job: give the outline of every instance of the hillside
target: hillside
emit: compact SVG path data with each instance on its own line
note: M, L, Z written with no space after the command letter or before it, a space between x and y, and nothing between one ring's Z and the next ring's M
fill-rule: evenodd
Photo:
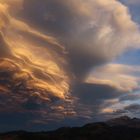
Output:
M18 131L6 133L0 135L0 140L43 140L140 140L140 119L134 118L132 118L132 119L126 116L123 116L123 117L112 119L108 121L104 122L100 122L87 124L81 127L66 127L60 128L54 131L46 132L40 132L32 133L24 131Z

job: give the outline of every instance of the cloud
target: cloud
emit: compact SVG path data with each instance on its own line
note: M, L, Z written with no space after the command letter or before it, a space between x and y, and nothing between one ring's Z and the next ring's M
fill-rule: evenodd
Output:
M120 109L114 111L113 113L115 114L122 115L127 114L125 115L134 116L132 117L136 116L135 117L140 115L140 104L138 104L134 103L136 104L131 104L127 105Z
M109 114L114 112L115 111L111 108L104 108L103 110L102 108L102 113L108 113Z
M86 81L87 83L91 83L102 84L109 85L121 91L126 92L131 92L137 89L139 89L139 85L140 77L138 76L140 73L140 67L138 66L132 67L131 65L115 64L107 64L96 68L93 72L90 73Z
M113 117L125 115L136 117L139 117L140 113L139 111L140 109L140 104L137 104L139 103L135 101L139 101L139 97L137 95L137 100L136 98L132 98L135 96L131 96L129 95L127 96L131 98L124 98L122 101L121 98L122 97L124 96L119 96L118 98L109 100L105 100L103 104L102 108L99 108L100 112L99 111L100 116L101 114L107 116ZM135 93L131 93L132 95Z
M8 6L8 8L10 12L10 14L17 14L19 11L20 10L23 8L23 0L11 0L13 1L9 0L0 0L0 3L5 5L7 8ZM15 9L15 7L16 7L16 8Z
M122 2L123 2L130 5L135 5L140 4L140 1L138 0L122 0Z
M48 119L58 117L61 119L68 114L74 112L72 108L68 113L67 109L71 107L66 107L72 99L71 99L69 91L70 83L70 78L66 67L67 63L65 60L65 52L63 47L59 43L56 38L46 35L29 26L29 25L24 22L19 20L15 17L10 15L8 3L5 3L0 3L0 18L1 22L0 27L0 85L0 105L1 103L0 113L13 112L19 113L23 112L26 114L31 113L38 114L37 120L41 119L47 122ZM36 117L35 118L28 121L35 121Z
M0 107L0 113L6 115L10 113L14 119L14 112L17 116L30 115L23 121L39 124L47 124L45 123L68 118L86 118L88 119L99 114L105 104L107 105L107 100L113 100L124 93L132 91L138 87L138 77L128 75L135 72L139 72L139 67L135 70L130 68L129 66L117 65L110 65L100 66L106 63L113 59L124 51L130 48L138 47L139 43L139 34L138 25L134 22L132 20L128 10L125 6L118 1L110 0L76 0L54 0L56 1L48 0L14 0L12 1L8 0L4 1L0 0ZM92 75L89 79L88 75L91 70L93 70ZM98 69L93 69L99 65ZM109 108L104 111L109 112Z
M138 104L132 104L127 106L124 108L124 109L131 112L135 111L139 111L140 109L140 105Z
M121 53L126 49L139 45L139 36L138 25L134 22L132 20L128 10L125 6L118 1L110 0L86 0L88 1L80 0L76 1L72 0L68 0L66 1L62 0L56 1L46 0L48 1L40 0L42 1L32 0L28 1L24 0L24 4L23 17L29 21L32 24L48 33L57 37L65 47L68 52L68 56L71 64L71 68L73 72L81 78L94 66L105 62L110 60ZM38 8L38 4L40 8Z
M113 64L106 64L99 67L99 66L95 68L94 69L88 76L88 77L85 82L88 84L93 85L97 84L96 85L101 86L100 88L104 86L112 88L113 89L109 91L111 92L104 90L106 89L101 89L101 94L102 96L100 98L95 97L96 96L94 95L88 95L88 93L96 94L99 96L99 90L97 93L95 92L90 92L89 87L87 90L87 94L89 98L87 101L91 99L94 103L91 102L91 106L92 105L98 101L98 100L102 102L101 103L97 103L98 105L98 112L95 114L99 116L101 115L103 118L107 118L114 117L124 115L131 115L124 106L128 106L129 102L133 103L134 102L135 104L135 101L139 100L139 96L137 93L137 92L139 89L139 82L140 78L139 75L140 71L140 67L138 66L133 67L130 65L119 64L115 64L111 63ZM93 96L96 98L90 98L91 97ZM86 93L85 91L85 95L86 97Z
M112 108L112 105L118 106L119 100L119 99L123 94L127 94L123 91L118 90L118 89L106 84L90 83L80 83L82 84L78 84L74 87L72 95L77 97L76 108L77 115L78 117L87 118L92 120L94 117L94 120L98 120L99 118L101 119L105 119L105 116L103 116L103 112L108 114L109 112L107 111L112 110L113 112L114 108Z
M140 99L140 95L138 94L133 94L135 93L132 94L131 92L130 94L124 95L120 98L120 101L135 101Z

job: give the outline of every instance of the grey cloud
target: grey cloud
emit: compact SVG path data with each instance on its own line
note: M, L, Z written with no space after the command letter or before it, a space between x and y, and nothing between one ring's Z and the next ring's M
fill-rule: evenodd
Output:
M125 106L121 109L115 110L112 114L112 115L116 115L116 114L120 116L123 115L127 115L135 117L134 116L136 117L137 115L139 118L140 112L140 104L135 104L137 103L133 104L130 104Z
M93 120L101 120L107 118L104 116L108 114L101 114L100 110L101 110L107 107L112 105L114 103L110 102L111 103L105 101L109 100L112 100L120 97L123 93L115 88L112 87L108 85L94 84L80 83L82 84L78 84L72 89L74 89L72 95L76 97L78 101L76 102L75 109L77 113L77 115L84 117L82 118L87 118Z
M104 2L100 2L96 0L92 1L91 0L83 1L79 1L70 0L66 1L62 0L58 0L54 1L50 0L33 0L27 1L29 0L23 0L24 8L22 14L23 18L27 20L30 24L37 27L45 32L54 36L58 38L59 40L65 47L68 52L68 57L70 64L70 69L76 74L79 79L86 74L93 66L101 64L110 60L127 48L137 43L139 36L137 25L131 20L131 17L128 12L126 7L117 1L113 1L105 0ZM124 26L124 23L128 24Z
M140 95L138 94L132 93L131 93L121 96L119 100L122 101L128 101L139 100L140 99Z
M73 90L74 94L73 95L79 96L80 100L84 102L86 104L91 104L91 105L95 103L96 104L98 102L102 102L102 100L116 98L114 97L118 97L123 93L114 88L110 86L106 85L95 84L81 83L83 84L76 85L74 91Z
M127 106L123 109L125 110L133 113L139 112L140 114L140 104L131 104Z

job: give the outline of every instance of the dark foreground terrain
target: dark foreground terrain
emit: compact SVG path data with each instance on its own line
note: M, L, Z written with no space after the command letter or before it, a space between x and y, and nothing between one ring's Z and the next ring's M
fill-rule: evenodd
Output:
M101 122L88 124L83 126L84 127L75 127L71 128L69 127L65 127L58 129L54 131L46 132L41 132L33 133L22 131L18 131L6 133L0 135L0 140L140 140L140 119L134 118L132 119L126 116L124 116L122 117L110 120L106 122Z

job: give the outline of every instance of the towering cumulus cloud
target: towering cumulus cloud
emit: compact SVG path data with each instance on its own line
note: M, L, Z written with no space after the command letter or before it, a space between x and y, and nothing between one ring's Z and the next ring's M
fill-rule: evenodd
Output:
M54 0L56 1L48 0L39 0L41 1L35 0L24 0L24 6L26 10L24 14L24 18L26 18L32 22L36 26L44 29L54 35L61 40L64 44L69 53L70 61L72 66L71 67L73 72L80 77L84 76L91 67L98 64L105 62L113 58L119 54L127 48L136 45L139 41L138 28L136 24L132 20L127 8L118 1L116 0L85 0L87 1L81 0Z
M139 33L137 24L133 22L127 8L118 1L116 0L39 0L0 0L0 113L14 112L32 114L35 116L31 120L35 122L47 122L47 120L52 120L58 118L62 119L62 118L76 115L73 98L74 94L71 95L71 86L78 81L82 82L86 81L88 72L95 66L102 64L111 60L127 49L133 47L137 47L139 43Z

